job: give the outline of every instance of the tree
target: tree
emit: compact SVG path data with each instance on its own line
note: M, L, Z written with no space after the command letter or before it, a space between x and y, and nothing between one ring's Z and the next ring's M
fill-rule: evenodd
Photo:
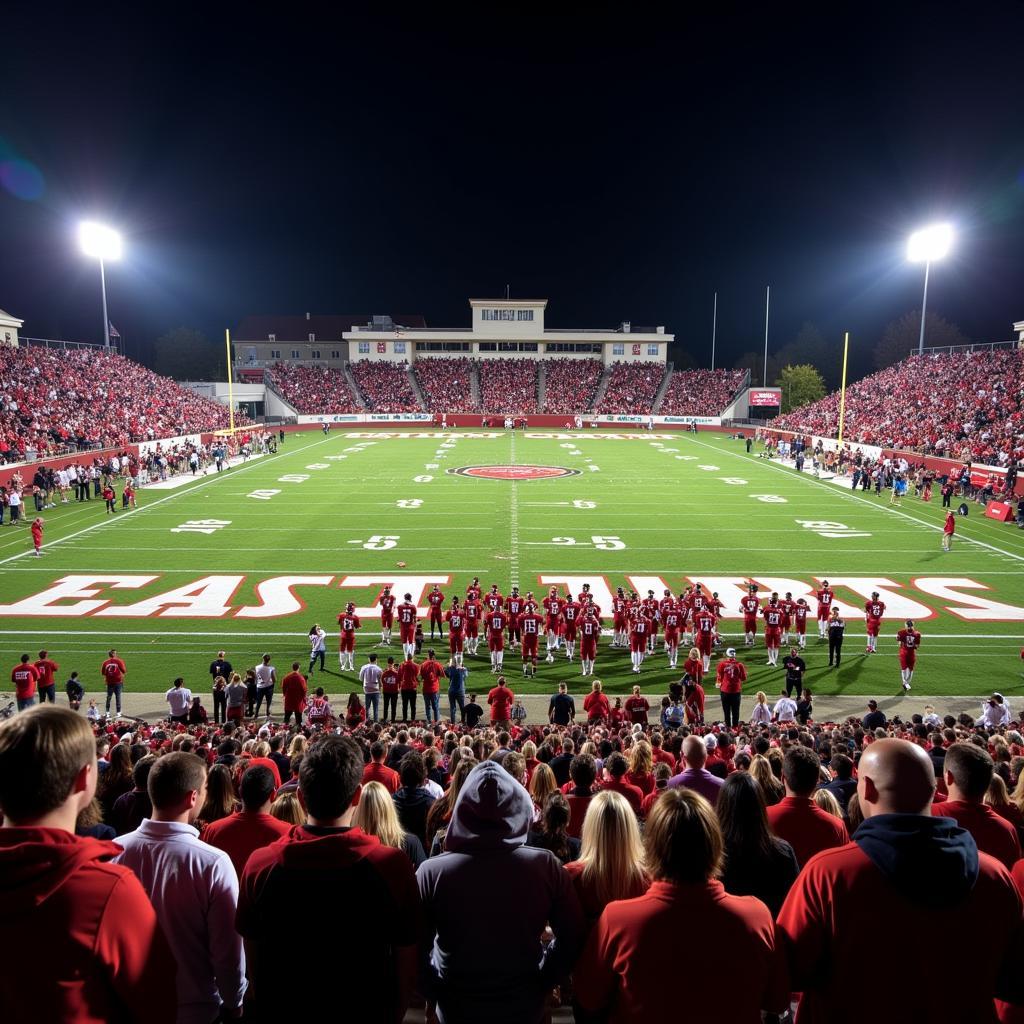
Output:
M211 343L201 331L185 327L179 327L164 334L153 344L152 351L151 368L158 373L180 380L205 380L223 377L225 373L224 362L219 349Z
M775 381L775 385L782 388L782 414L797 407L817 401L825 396L826 390L822 375L813 365L806 363L794 365L788 364L783 367Z
M886 325L881 339L874 349L874 361L877 369L882 369L906 359L912 351L916 352L920 335L920 311L911 311ZM970 344L971 340L963 334L957 325L951 323L937 313L928 312L925 317L925 349Z
M779 369L786 365L811 364L819 370L829 387L838 388L840 383L842 362L842 338L827 339L815 323L805 321L796 336L775 354Z
M751 386L757 387L761 386L766 378L763 371L764 363L764 354L762 350L745 352L734 363L734 367L740 369L749 369L751 373ZM782 365L774 354L768 353L768 370L767 379L772 380L779 374Z

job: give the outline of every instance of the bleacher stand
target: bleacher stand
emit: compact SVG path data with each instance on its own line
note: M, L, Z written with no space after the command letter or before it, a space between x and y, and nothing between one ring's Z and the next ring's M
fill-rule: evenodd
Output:
M430 412L461 413L477 411L478 405L473 399L471 385L472 361L465 358L417 358L413 365L416 377Z
M351 364L352 373L357 384L374 412L383 413L401 413L421 411L418 401L408 376L408 366L406 362L397 363L378 361L362 360Z
M99 447L119 447L130 443L226 428L229 423L228 407L202 396L115 353L90 348L70 349L26 347L0 348L0 461L11 463L23 460L28 452L40 457ZM242 416L235 415L237 426L251 422Z
M744 370L715 369L699 369L673 372L659 411L661 415L676 416L718 416L726 409L742 384L746 374Z
M529 359L484 359L479 364L481 401L483 409L488 412L518 414L537 413L537 362Z
M613 370L604 396L594 411L600 414L635 415L649 414L664 376L664 365L657 363L616 363Z
M301 415L336 414L350 414L358 412L359 408L344 374L341 370L317 366L306 366L275 363L269 370L272 385Z
M558 414L577 414L586 412L590 409L601 378L603 363L597 359L563 359L545 359L545 403L544 412Z
M1024 352L1016 348L968 353L915 356L847 386L844 438L856 443L911 450L926 454L997 465L1024 458ZM823 399L771 420L771 427L837 438L840 395L836 391Z

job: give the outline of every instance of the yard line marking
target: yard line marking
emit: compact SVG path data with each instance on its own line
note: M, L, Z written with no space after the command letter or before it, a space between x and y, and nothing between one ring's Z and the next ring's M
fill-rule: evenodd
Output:
M327 442L329 437L320 441L316 441L299 449L293 449L287 452L281 452L277 455L267 456L265 461L237 467L234 471L197 482L194 486L177 490L154 502L129 511L126 515L134 517L144 513L148 510L203 487L216 485L217 480L232 479L250 469L266 466L270 462ZM112 519L105 517L100 521L70 534L55 539L46 544L47 549L104 526L123 521L116 517ZM0 560L1 565L32 555L32 551L27 550L19 554Z
M511 482L510 505L510 557L509 562L510 584L514 586L519 586L519 550L518 485L514 478ZM512 465L516 465L516 443L515 432L511 431L510 460Z
M852 493L848 493L834 487L830 489L824 482L782 466L775 465L769 460L761 460L765 467L784 473L795 479L826 488L831 493L850 500L854 500L878 511L889 512L916 524L938 533L942 532L941 526L917 518L890 506L880 505ZM995 545L957 533L961 540L983 547L1009 558L1024 562L1024 555L1007 551ZM743 454L722 449L694 439L694 442L713 451L739 459L749 466L750 462Z

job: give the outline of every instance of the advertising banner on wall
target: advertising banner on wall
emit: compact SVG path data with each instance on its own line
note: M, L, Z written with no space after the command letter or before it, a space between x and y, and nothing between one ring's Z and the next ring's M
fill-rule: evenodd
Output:
M763 389L750 389L748 392L748 405L751 407L780 407L781 403L781 389L761 388Z

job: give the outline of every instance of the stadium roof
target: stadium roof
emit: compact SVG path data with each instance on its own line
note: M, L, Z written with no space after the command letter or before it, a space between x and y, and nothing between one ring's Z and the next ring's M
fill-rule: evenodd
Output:
M315 334L318 340L342 340L342 334L351 330L356 326L362 326L374 322L374 314L312 314L308 313L297 315L251 315L243 317L233 333L233 341L252 341L267 340L271 334L279 341L308 341L309 334ZM412 328L426 328L426 322L423 314L397 314L390 317L396 326Z

